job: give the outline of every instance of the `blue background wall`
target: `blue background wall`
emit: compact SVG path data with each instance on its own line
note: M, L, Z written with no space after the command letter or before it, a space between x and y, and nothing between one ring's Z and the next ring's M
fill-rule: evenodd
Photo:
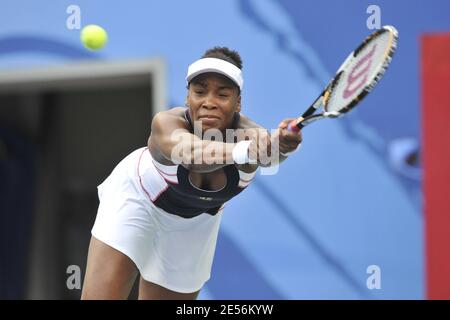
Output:
M168 100L171 106L183 105L186 93L184 78L187 66L211 46L222 45L239 50L244 60L245 88L243 94L243 112L267 128L275 128L281 119L298 115L315 98L349 52L368 34L366 8L373 3L381 7L381 23L396 25L400 34L399 50L387 75L360 108L344 119L337 121L323 121L305 129L302 149L283 164L276 175L261 176L243 195L229 202L224 216L212 276L200 298L361 299L422 299L425 295L423 240L423 226L420 166L409 167L400 162L403 148L420 148L419 38L422 33L450 30L450 1L363 1L357 0L335 1L254 0L212 1L203 0L181 1L42 1L3 0L0 6L0 69L61 64L81 59L104 59L108 60L163 56L168 64ZM67 7L72 3L81 7L81 26L93 23L102 25L109 33L109 44L96 54L86 51L79 42L79 30L66 29ZM366 287L367 269L371 264L381 267L381 290L370 290Z

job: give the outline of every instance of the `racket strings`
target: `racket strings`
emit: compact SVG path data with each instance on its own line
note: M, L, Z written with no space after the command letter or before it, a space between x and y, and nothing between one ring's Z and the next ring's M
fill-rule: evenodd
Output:
M326 100L325 111L331 114L342 113L348 112L354 106L377 85L391 61L397 45L397 35L396 31L392 26L385 29L372 35L358 48L358 52L351 54L340 68L341 76L334 84L331 89L328 99Z

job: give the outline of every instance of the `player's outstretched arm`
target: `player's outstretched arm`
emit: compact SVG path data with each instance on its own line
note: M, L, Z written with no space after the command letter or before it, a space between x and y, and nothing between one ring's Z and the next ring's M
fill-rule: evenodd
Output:
M177 116L168 112L160 112L154 116L152 123L152 128L148 143L149 149L153 156L161 157L175 164L179 164L194 172L209 172L214 171L228 164L233 164L233 156L232 152L235 145L234 143L226 143L218 141L203 140L191 133L186 129L184 120Z

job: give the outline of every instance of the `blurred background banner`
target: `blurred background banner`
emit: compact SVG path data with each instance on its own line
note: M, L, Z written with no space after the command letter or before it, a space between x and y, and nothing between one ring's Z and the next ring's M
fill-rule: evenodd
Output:
M142 1L51 1L1 0L0 10L0 299L79 299L82 290L67 285L74 266L78 266L83 278L90 232L98 207L97 187L124 156L147 143L152 116L159 111L184 104L186 93L185 75L188 66L212 46L226 46L239 51L244 61L245 88L242 99L242 112L267 128L275 128L281 119L296 116L316 98L348 53L366 36L382 25L394 25L399 31L399 47L391 66L380 84L358 109L344 119L317 123L304 130L302 149L283 164L276 175L258 177L245 193L228 203L223 217L211 279L200 294L200 299L405 299L450 298L450 255L446 247L450 240L450 184L450 126L448 90L450 86L450 2L445 0L415 1L316 0ZM95 51L87 50L80 42L80 29L89 24L98 24L106 30L109 38L105 48Z
M450 158L450 111L449 107L450 95L449 87L450 81L450 33L445 34L427 34L422 37L422 90L423 118L422 122L424 147L424 170L426 174L424 178L423 188L426 201L424 207L426 229L427 292L430 299L450 299L450 255L446 253L450 242L449 228L450 224L450 199L449 195L450 185L450 166L448 162Z

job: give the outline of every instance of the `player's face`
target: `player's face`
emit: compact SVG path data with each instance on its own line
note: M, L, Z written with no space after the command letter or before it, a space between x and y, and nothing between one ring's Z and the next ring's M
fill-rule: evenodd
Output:
M231 126L233 118L235 112L240 112L241 102L241 98L238 87L229 79L222 75L215 73L205 73L194 78L189 84L187 100L191 116L193 121L202 121L202 131L213 128L223 131Z

